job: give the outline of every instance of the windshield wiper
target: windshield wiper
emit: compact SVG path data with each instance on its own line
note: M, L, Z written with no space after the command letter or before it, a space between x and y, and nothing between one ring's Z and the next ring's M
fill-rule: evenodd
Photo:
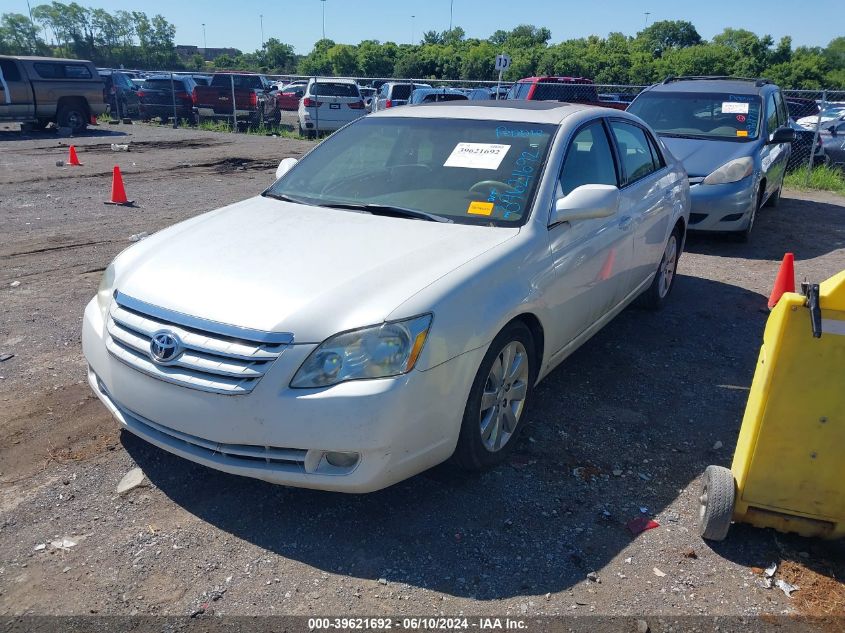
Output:
M664 132L658 132L658 135L673 138L697 139L708 138L704 135L697 135L676 133Z
M422 211L395 206L388 205L334 202L329 203L322 203L317 206L340 209L344 209L367 212L376 215L407 218L446 223L453 223L452 219L442 216Z
M271 192L265 192L261 195L267 197L282 201L295 203L300 204L310 204L303 200L285 195L286 194L279 194Z

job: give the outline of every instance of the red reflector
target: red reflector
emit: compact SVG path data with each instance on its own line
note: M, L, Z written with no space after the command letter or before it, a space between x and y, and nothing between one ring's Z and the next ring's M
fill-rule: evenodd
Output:
M192 91L191 96L192 103L195 105L197 104L197 96L196 89L195 87Z
M357 102L349 103L348 105L350 109L362 109L366 106L365 105L363 101L361 101Z
M304 107L318 107L322 105L322 102L316 101L310 98L304 98L303 103Z
M392 106L392 102L389 98L388 100L387 98L385 107L387 108L391 108Z
M141 98L145 97L145 93L142 91L138 91L137 94L138 97Z

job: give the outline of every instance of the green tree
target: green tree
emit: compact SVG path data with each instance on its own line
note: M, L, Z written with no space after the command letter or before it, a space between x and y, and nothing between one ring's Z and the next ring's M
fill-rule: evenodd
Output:
M39 39L37 30L26 15L14 13L7 13L0 16L0 53L11 54L42 54L46 52L46 45Z
M664 20L655 22L638 33L635 39L637 45L641 50L656 51L654 50L665 51L669 49L682 48L699 45L703 40L691 22L680 20Z

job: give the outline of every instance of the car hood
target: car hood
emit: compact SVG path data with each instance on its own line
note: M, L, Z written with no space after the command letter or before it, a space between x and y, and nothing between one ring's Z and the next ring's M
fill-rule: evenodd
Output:
M682 162L685 169L690 177L705 177L726 163L737 158L752 155L757 143L750 143L729 141L690 139L661 136L661 140L675 157Z
M518 234L519 229L439 223L299 205L259 196L175 225L133 246L116 260L116 288L127 295L164 308L223 323L261 330L293 333L297 343L316 343L339 331L381 322L398 306L425 287L479 255Z

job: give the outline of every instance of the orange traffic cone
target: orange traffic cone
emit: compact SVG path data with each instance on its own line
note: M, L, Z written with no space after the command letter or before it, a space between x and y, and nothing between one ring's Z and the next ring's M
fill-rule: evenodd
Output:
M768 302L768 308L771 310L785 292L795 292L794 263L794 253L786 253L783 258L782 263L777 274L773 289Z
M82 166L82 164L79 160L76 153L75 146L71 145L69 148L69 152L68 165L73 166Z
M115 205L132 206L134 202L127 199L119 167L115 164L113 171L113 177L111 199L110 201L105 202L105 204Z

